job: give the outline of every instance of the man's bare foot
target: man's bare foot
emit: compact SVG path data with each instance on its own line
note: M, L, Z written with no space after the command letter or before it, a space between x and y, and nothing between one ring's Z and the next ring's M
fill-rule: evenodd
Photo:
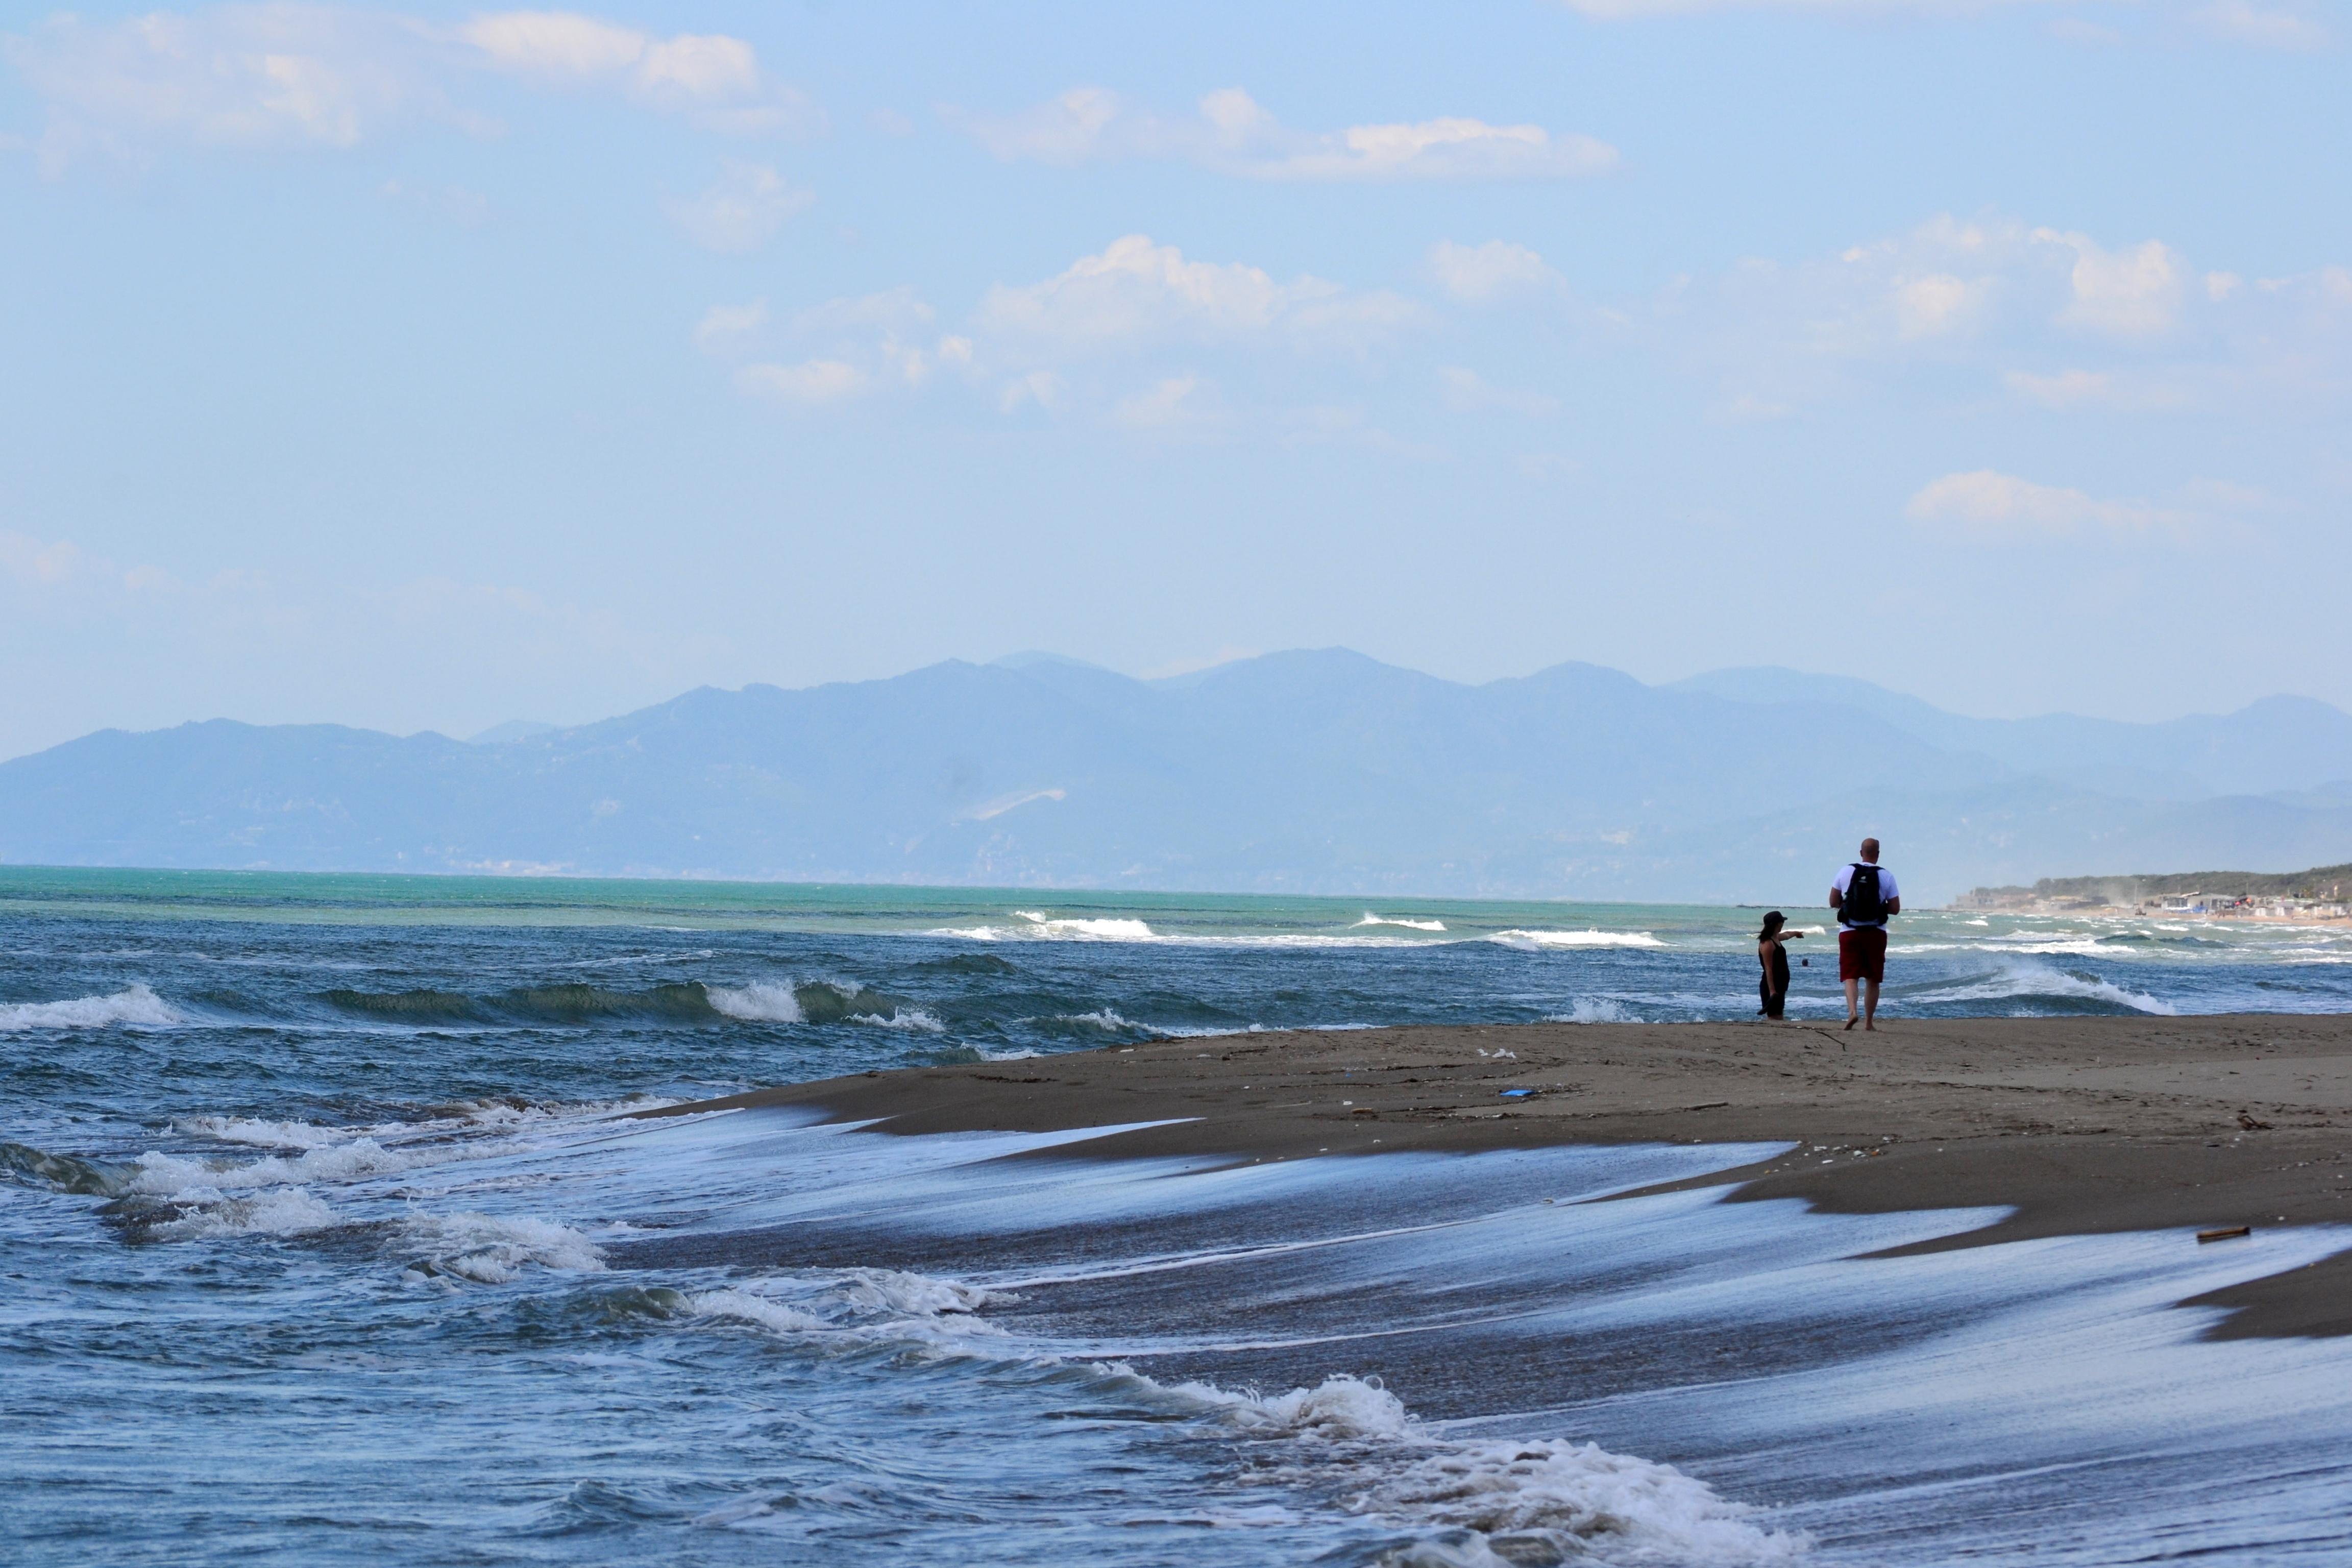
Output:
M1859 1021L1858 1017L1850 1016L1843 1026L1845 1030L1852 1031Z

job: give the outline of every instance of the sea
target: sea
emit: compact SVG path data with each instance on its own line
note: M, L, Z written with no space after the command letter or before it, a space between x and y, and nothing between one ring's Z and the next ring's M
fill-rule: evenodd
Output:
M2282 1227L2204 1248L2177 1234L2061 1237L1887 1258L1885 1250L1986 1224L1989 1210L1832 1215L1794 1202L1727 1204L1722 1184L1591 1201L1731 1168L1786 1146L1670 1144L1286 1159L1110 1159L1089 1151L1108 1128L909 1137L783 1110L626 1114L848 1072L1266 1032L1415 1024L1747 1018L1755 1013L1754 909L1667 906L0 868L0 1559L36 1564L375 1563L1530 1564L2347 1563L2352 1544L2352 1340L2209 1340L2220 1311L2175 1302L2352 1247L2352 1227ZM1885 1008L1889 1016L2352 1011L2352 928L1921 911L1897 921ZM1796 1016L1843 1014L1820 910L1794 909Z

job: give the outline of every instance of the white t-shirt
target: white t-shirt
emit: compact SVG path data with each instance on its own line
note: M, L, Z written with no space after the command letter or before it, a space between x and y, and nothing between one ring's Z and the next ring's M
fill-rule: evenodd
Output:
M1860 922L1843 919L1843 901L1854 870L1854 865L1851 862L1838 872L1832 885L1841 897L1841 924L1851 927L1867 926L1883 929L1886 921ZM1891 904L1899 898L1899 891L1895 879L1890 871L1883 866L1878 866L1878 879L1882 902Z

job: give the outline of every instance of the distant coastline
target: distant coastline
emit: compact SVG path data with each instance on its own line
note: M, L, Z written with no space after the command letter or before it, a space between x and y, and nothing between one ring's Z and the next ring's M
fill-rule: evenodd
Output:
M2031 886L1977 887L1953 903L1955 910L2037 914L2158 914L2191 919L2324 923L2352 922L2352 862L2284 873L2221 871L2042 879Z

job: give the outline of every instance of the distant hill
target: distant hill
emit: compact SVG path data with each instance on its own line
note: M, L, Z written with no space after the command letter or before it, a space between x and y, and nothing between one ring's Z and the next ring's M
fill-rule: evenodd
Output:
M2030 887L1976 888L1964 897L1970 903L1997 903L2007 898L2040 900L2086 899L2122 906L2165 896L2200 893L2226 898L2291 898L2319 900L2342 900L2352 896L2352 862L2284 873L2270 873L2228 870L2118 876L2090 876L2039 879Z
M1582 663L1470 687L1332 649L1269 655L1168 681L1142 681L1046 655L982 666L950 660L889 679L800 689L699 689L631 714L568 730L505 726L472 742L318 725L258 727L221 719L140 734L108 730L0 766L0 860L26 863L431 871L520 871L920 883L1719 900L1812 900L1864 832L1875 832L1914 900L1937 902L1973 884L2124 864L2305 865L2352 854L2352 719L2326 705L2276 698L2233 714L2141 726L2074 719L1968 720L1870 686L1780 671L1729 671L1664 687Z

